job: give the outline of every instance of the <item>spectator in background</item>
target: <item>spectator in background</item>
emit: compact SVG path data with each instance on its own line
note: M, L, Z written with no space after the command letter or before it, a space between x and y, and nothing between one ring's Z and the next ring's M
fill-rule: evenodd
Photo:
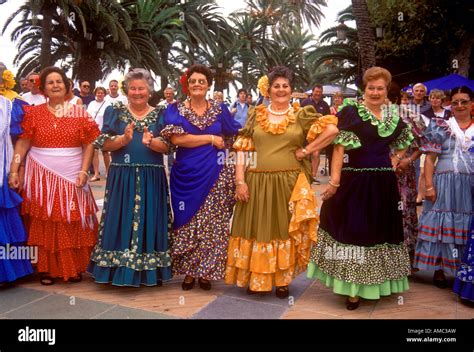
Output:
M445 99L444 97L442 105L444 109L451 111L451 100L450 96L451 91L450 90L446 90L444 91Z
M175 93L173 88L169 86L164 90L164 95L165 99L160 102L160 105L164 105L165 108L169 106L171 104L175 103L176 101L174 98Z
M68 91L66 95L66 99L69 103L77 105L83 105L82 99L77 96L73 94L74 84L73 82L70 78L69 80L70 90Z
M91 102L87 108L87 112L94 120L97 124L100 130L102 130L103 124L103 118L105 110L111 104L105 100L106 93L106 89L103 87L97 87L94 91L95 96L95 100ZM90 181L96 181L100 180L99 163L99 153L97 147L94 152L94 156L92 162L94 174ZM102 151L106 173L107 174L110 161L110 156L108 151Z
M247 104L250 106L254 105L253 104L253 98L251 93L249 92L247 95Z
M443 108L442 103L445 96L444 91L437 89L431 89L429 96L430 106L423 114L424 117L426 117L425 122L427 126L429 123L429 119L437 117L437 118L441 118L447 120L451 115L450 111Z
M74 95L77 95L82 101L84 106L87 107L89 103L95 99L94 95L90 94L91 90L91 86L89 82L90 81L83 80L85 81L80 81L79 88L79 93Z
M410 94L407 92L400 91L400 105L402 105L406 106L410 104Z
M302 102L301 107L304 107L308 105L313 105L315 108L317 113L324 115L330 115L330 110L329 105L322 99L323 93L323 85L317 84L313 86L312 92L312 96L306 99ZM316 150L316 151L312 153L312 175L314 179L313 183L320 184L320 181L317 180L318 172L320 161L320 150Z
M44 95L40 92L39 83L39 74L35 72L31 72L27 77L28 81L28 87L30 91L22 96L23 98L28 104L33 105L39 105L45 103L47 101Z
M21 90L20 95L22 96L30 91L29 89L28 82L27 78L23 77L20 80L20 84Z
M118 81L114 79L109 82L109 93L110 94L106 95L105 100L111 104L118 102L120 102L124 104L125 105L129 104L128 103L127 97L119 93L119 88Z
M223 93L219 91L215 91L213 95L213 98L217 103L218 104L224 103L224 98Z
M239 88L237 97L238 99L232 106L231 110L231 114L232 114L234 118L240 125L242 127L244 126L247 118L248 108L249 110L249 105L246 101L247 95L247 93L245 89L240 89Z
M430 107L431 106L429 102L427 102L425 98L427 93L427 87L422 83L418 83L413 86L413 104L414 104L420 107L418 112L422 114L427 111Z

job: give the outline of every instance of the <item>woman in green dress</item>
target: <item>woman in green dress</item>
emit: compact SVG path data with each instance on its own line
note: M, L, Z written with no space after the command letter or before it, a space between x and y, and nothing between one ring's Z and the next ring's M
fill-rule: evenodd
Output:
M262 94L270 97L272 103L267 107L260 105L249 110L248 118L245 126L240 131L234 147L238 152L238 162L236 168L236 198L238 202L234 214L229 246L225 282L229 284L235 284L240 287L248 287L247 293L270 292L276 285L276 296L285 299L289 294L288 286L296 275L305 269L309 259L311 242L316 240L316 230L318 222L316 203L310 184L310 166L306 157L316 150L320 150L330 143L338 133L336 117L328 115L323 117L311 106L297 109L290 104L292 89L293 74L287 67L277 66L268 74L268 83L259 82L259 88ZM244 152L254 152L253 157L247 159L247 168L242 160ZM310 143L304 148L306 138Z

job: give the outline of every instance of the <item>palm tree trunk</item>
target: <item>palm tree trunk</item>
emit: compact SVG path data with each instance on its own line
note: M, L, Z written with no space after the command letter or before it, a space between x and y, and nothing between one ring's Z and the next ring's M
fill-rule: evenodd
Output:
M361 58L361 69L362 73L370 67L375 66L376 62L375 51L375 39L369 16L368 6L366 0L352 0L353 12L356 22L357 31L358 37L359 51Z
M52 18L54 14L55 7L51 3L43 7L42 13L43 17L42 22L42 32L41 47L40 64L40 68L43 69L47 67L52 65L51 58L51 34Z
M473 45L474 47L474 38L470 37L470 36L467 32L463 37L461 41L461 45L456 53L453 58L452 65L454 60L458 67L458 74L467 78L468 78L469 74L470 66L470 61L472 50Z

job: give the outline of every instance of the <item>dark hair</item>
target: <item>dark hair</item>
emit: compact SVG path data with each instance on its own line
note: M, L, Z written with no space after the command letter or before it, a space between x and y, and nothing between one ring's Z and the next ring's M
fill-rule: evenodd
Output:
M118 80L114 79L113 79L109 81L109 86L110 84L110 83L115 82L118 84L119 83Z
M459 86L454 88L453 88L450 93L449 97L450 97L451 100L455 94L464 93L469 95L470 99L473 99L473 92L469 87L465 86Z
M98 90L99 90L103 91L106 96L107 92L105 88L101 86L99 86L95 88L93 94L94 92L94 96L96 95Z
M276 78L284 78L288 79L291 89L293 88L294 75L292 71L288 68L284 66L275 66L268 75L269 85L269 90Z
M46 77L52 73L58 73L61 77L65 86L66 92L66 94L70 92L70 83L68 78L62 69L59 68L54 66L49 66L51 67L47 67L41 71L40 76L40 90L44 93L46 82Z
M321 88L319 89L323 90L323 85L319 84L315 84L314 86L313 84L312 90L313 92L315 88Z
M243 92L247 95L248 95L246 90L242 88L238 90L237 95L238 97L242 91Z
M190 67L188 72L186 76L187 81L188 81L192 74L195 73L199 73L205 75L208 85L211 86L213 82L213 76L212 72L207 66L200 64L195 64Z

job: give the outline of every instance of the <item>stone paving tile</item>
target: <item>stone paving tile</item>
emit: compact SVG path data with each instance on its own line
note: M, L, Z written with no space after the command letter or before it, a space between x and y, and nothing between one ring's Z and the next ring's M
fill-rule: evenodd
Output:
M87 319L97 315L106 311L111 305L106 303L77 298L73 298L63 295L48 295L48 296L36 302L25 305L20 308L11 311L5 314L6 317L10 319Z
M145 310L131 308L118 306L115 306L110 309L92 318L95 319L176 319L176 318L168 315L150 312Z
M277 319L282 316L286 309L285 307L278 305L241 299L235 297L221 296L193 316L194 319Z
M21 306L42 298L48 296L48 293L30 289L17 286L7 288L0 290L0 314L3 314L11 310Z
M290 308L282 317L282 319L342 319L342 317L337 316L333 315L318 313L317 312L300 309Z

